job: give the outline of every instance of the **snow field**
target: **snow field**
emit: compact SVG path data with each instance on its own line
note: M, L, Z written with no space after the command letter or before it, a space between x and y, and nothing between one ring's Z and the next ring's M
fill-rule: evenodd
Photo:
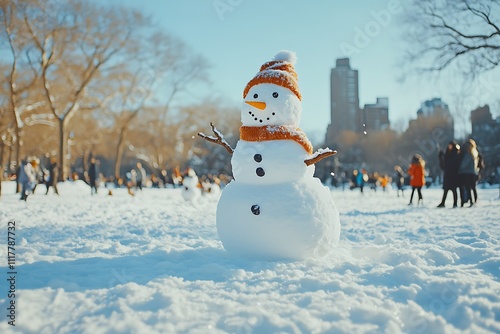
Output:
M332 196L340 213L342 228L339 245L331 255L320 259L295 262L267 262L251 261L228 256L218 239L215 223L216 196L202 196L194 203L184 201L180 189L145 189L132 198L122 189L115 189L111 197L103 187L97 196L90 196L90 189L81 182L59 184L61 196L45 195L42 187L24 203L14 192L12 183L4 182L0 206L0 219L7 234L6 222L16 220L16 262L18 274L18 303L16 327L8 326L6 316L0 323L0 333L365 333L500 333L500 217L498 188L478 189L479 201L475 207L451 209L451 198L444 209L434 208L440 202L441 188L423 189L424 205L408 207L409 191L405 191L405 198L398 198L394 191L389 193L333 190ZM6 275L6 236L0 240L0 272ZM5 279L0 286L0 309L5 310L7 301Z

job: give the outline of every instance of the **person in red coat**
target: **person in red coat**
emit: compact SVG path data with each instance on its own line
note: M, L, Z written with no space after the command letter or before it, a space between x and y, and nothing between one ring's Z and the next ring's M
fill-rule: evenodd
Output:
M425 172L424 168L425 166L425 162L419 154L415 154L412 159L411 165L408 170L408 174L410 175L410 183L412 190L409 205L412 205L413 196L416 189L418 193L418 203L423 200L421 189L425 183Z

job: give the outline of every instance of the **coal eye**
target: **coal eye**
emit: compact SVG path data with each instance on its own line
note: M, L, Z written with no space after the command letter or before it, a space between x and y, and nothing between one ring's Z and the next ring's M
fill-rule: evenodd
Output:
M258 94L254 94L253 96L254 98L258 98Z
M275 92L271 95L275 98L276 98L280 95L276 92Z

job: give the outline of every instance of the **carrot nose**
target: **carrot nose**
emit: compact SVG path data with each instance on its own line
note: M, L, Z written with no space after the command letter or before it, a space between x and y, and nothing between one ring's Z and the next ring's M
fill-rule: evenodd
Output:
M248 101L246 101L244 102L258 109L263 110L266 108L266 103L264 102Z

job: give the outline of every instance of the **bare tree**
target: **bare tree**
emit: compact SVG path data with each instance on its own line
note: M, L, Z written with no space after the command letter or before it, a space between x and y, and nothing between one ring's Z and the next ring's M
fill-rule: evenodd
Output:
M87 2L73 0L63 3L47 0L34 1L27 4L23 2L16 7L23 15L25 26L33 46L28 52L33 71L40 76L45 99L50 111L58 122L59 132L59 158L62 169L61 180L69 175L69 167L66 163L68 148L68 125L75 114L97 108L101 105L95 103L94 88L100 80L105 80L106 73L115 69L121 57L135 42L136 33L144 24L144 19L139 13L119 7L99 7Z
M413 0L408 11L405 21L407 26L405 37L409 44L407 61L410 68L409 73L436 73L455 65L461 70L466 77L474 78L479 74L491 70L500 64L500 0Z
M115 98L118 102L117 111L113 114L114 122L114 128L118 134L118 142L116 146L115 159L115 171L114 173L117 178L121 177L119 173L125 144L125 140L130 123L135 119L149 97L151 90L147 88L136 90L139 86L140 72L133 73L125 72L119 79L120 84L117 91L118 93Z
M172 105L178 96L187 91L192 84L205 81L207 76L207 64L203 58L193 53L180 41L163 33L157 32L148 37L143 39L140 50L141 56L134 57L139 64L135 65L136 70L134 73L126 72L120 83L117 96L119 103L118 112L115 119L119 138L117 145L115 163L115 177L120 177L121 164L131 125L136 119L139 113L148 111L154 114L147 123L148 129L157 139L150 143L153 147L159 143L170 146L172 137L172 126L174 122L169 118L172 111ZM162 97L160 103L164 106L155 108L148 107L147 103L159 89ZM151 166L164 166L163 154L159 154Z
M108 107L112 110L114 121L114 127L118 135L118 140L115 152L115 167L114 172L116 179L120 178L120 170L127 137L130 126L137 117L140 111L144 111L147 102L151 97L154 91L156 84L156 74L153 67L139 65L133 72L129 69L125 70L118 78L117 93L114 98L116 108ZM143 59L142 57L137 57L138 60ZM142 55L148 52L141 52ZM146 60L143 64L147 64Z
M4 87L2 87L3 92L8 102L5 109L4 122L9 133L7 137L13 146L16 161L15 166L20 167L22 138L22 131L24 124L22 118L24 111L30 111L44 104L39 100L33 99L35 84L38 78L37 74L27 70L27 64L26 57L24 53L29 42L22 21L22 17L17 9L17 1L4 1L0 3L0 14L2 30L0 37L0 45L5 44L10 53L11 60L10 65L2 66L2 71L5 76ZM8 123L7 116L10 116Z

